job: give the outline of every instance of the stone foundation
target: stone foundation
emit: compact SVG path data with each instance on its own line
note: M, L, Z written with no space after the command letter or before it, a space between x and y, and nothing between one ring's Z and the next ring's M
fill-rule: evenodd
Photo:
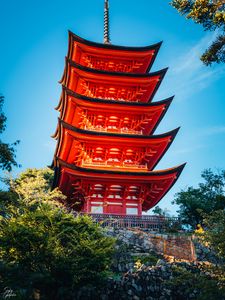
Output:
M80 291L77 299L82 300L172 300L176 299L181 300L197 300L200 294L205 285L205 281L214 279L205 267L221 263L212 251L200 243L198 237L181 234L163 234L146 232L136 229L119 229L107 228L106 235L115 237L117 239L116 246L116 252L111 266L112 276L108 280L103 290L95 288L86 288ZM225 300L225 297L219 296L218 300ZM181 281L177 283L178 276ZM195 285L199 278L199 283Z

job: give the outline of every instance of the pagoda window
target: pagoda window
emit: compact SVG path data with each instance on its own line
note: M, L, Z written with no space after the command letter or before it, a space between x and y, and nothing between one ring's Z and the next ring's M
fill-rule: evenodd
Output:
M108 194L107 198L112 199L122 199L123 197L123 187L119 185L111 185L110 187L109 185Z
M121 149L115 148L110 148L109 151L109 158L118 158L119 155L120 157L122 150Z
M93 154L93 158L92 160L96 162L103 161L104 159L105 154L104 154L105 152L103 148L99 147L97 147L94 152Z
M104 188L104 186L100 184L95 184L94 187L95 190L103 190Z
M130 126L131 122L130 118L126 117L124 117L123 122L123 127L124 129L128 129Z
M116 116L110 116L108 120L108 124L107 127L113 129L117 129L119 124L119 118Z
M102 214L103 212L103 206L101 206L91 205L91 213L96 214L94 213L98 214Z
M130 149L126 150L125 155L126 158L130 160L133 160L135 158L136 154L134 151L135 150L128 150Z
M126 210L126 214L129 215L138 215L138 208L131 207L127 207Z
M108 152L107 163L110 164L112 163L112 165L115 161L115 163L119 163L121 159L122 153L122 149L114 148L110 148Z
M104 196L104 189L105 189L104 185L98 184L96 184L90 187L90 197L93 198L97 199L99 198L103 198Z
M127 189L127 195L126 199L135 200L137 200L140 194L140 187L138 186L129 186Z
M102 128L104 123L105 117L101 115L99 115L96 117L92 115L91 118L91 122L93 127L94 126L97 128Z

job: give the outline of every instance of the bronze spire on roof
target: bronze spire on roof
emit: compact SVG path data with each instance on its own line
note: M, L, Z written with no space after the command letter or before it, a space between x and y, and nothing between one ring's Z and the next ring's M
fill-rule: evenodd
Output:
M110 44L110 40L109 25L109 1L107 0L105 0L104 11L104 44Z

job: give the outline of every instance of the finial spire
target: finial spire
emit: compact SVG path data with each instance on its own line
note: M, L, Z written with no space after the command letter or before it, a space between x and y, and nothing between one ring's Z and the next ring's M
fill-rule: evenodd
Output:
M110 44L110 40L109 25L109 1L107 0L105 0L104 11L104 44Z

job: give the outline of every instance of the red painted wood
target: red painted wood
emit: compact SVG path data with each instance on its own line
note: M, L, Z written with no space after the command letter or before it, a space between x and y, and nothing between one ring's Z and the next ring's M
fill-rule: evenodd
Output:
M55 184L67 197L68 204L75 210L83 212L122 215L140 215L156 205L172 186L180 175L184 165L175 168L162 171L152 171L156 164L166 151L176 134L177 130L158 136L149 136L153 132L164 115L173 98L154 103L150 103L166 72L166 69L154 73L148 74L150 68L160 47L160 43L149 47L132 48L97 44L83 39L70 33L68 54L62 80L63 90L60 102L57 108L60 113L59 123L54 137L58 140L53 163L55 170Z
M148 74L144 74L143 76L139 76L139 74L132 76L125 76L120 73L107 73L101 72L97 73L90 69L80 69L80 67L67 60L65 69L63 77L61 83L71 90L77 93L88 97L109 100L115 100L133 102L141 102L145 103L150 102L162 79L166 72L166 69L158 73Z
M74 131L72 126L71 129L68 124L61 122L58 140L58 145L55 155L66 162L80 167L96 169L126 171L126 172L135 171L145 171L152 170L168 148L174 137L176 132L172 131L162 136L152 136L150 137L126 135L128 136L118 135L108 135L104 132L104 136L99 135L95 132L90 131Z
M59 187L67 197L71 205L75 203L79 203L79 209L86 212L91 212L91 205L103 206L105 214L107 211L106 206L110 206L111 202L117 208L115 213L119 213L119 206L123 205L123 213L126 214L125 207L135 207L139 208L139 212L148 210L158 203L175 182L179 175L183 167L184 166L165 171L149 172L148 176L142 173L138 173L130 175L123 173L119 173L113 172L106 174L99 171L98 172L89 170L88 172L84 169L71 169L71 167L60 160L61 170L61 174L59 183ZM88 201L88 205L84 204ZM114 204L118 203L118 207Z
M142 51L138 50L138 48L135 50L113 49L109 47L107 48L103 48L86 41L82 39L70 32L69 35L68 57L75 62L87 67L100 70L104 70L114 72L122 72L143 73L147 72L154 59L157 54L160 43L154 46L153 44L152 49L142 49Z
M171 103L172 98L162 101L150 104L143 105L129 106L123 102L117 103L119 102L110 103L107 101L100 101L95 102L90 98L83 98L79 95L73 94L70 90L63 89L61 100L57 108L60 112L60 119L78 128L95 131L110 132L125 134L140 134L147 135L152 134L158 123ZM116 116L117 123L110 124ZM111 129L110 125L115 125L116 129ZM112 104L114 108L112 111Z

